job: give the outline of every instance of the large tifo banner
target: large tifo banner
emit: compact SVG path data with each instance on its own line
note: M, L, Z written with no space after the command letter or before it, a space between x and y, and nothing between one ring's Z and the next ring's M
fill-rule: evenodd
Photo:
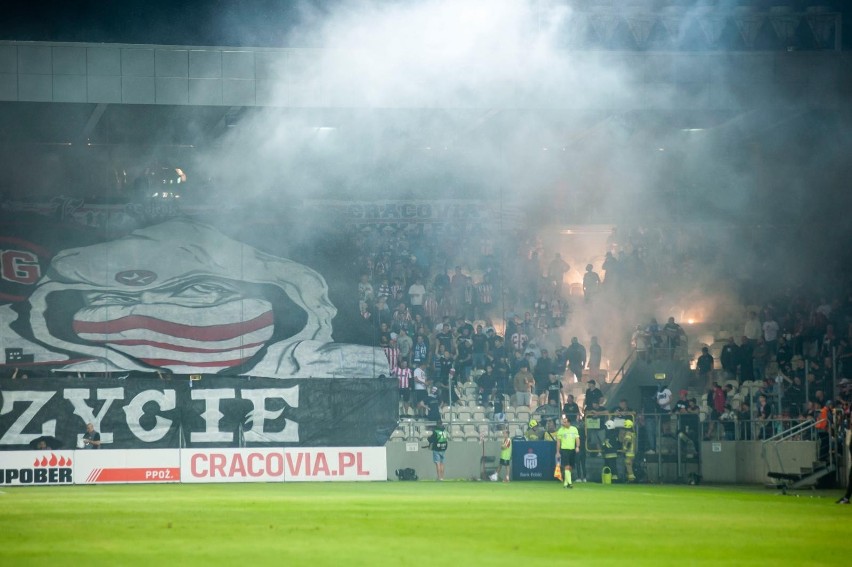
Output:
M274 482L333 481L387 481L386 450L382 447L327 447L315 449L288 448L266 449L181 449L137 450L15 451L0 453L0 486L34 486L80 484L193 483Z
M360 380L337 378L296 379L292 380L206 376L196 381L183 376L167 380L140 378L52 378L0 380L0 450L36 449L41 443L52 449L72 449L80 447L88 423L100 434L101 449L161 449L166 448L383 446L397 423L398 384L391 378Z
M334 340L332 322L346 320L331 300L328 282L318 270L288 258L287 235L243 219L214 225L183 217L139 224L139 228L115 236L77 226L61 224L37 217L27 218L0 214L0 346L5 356L0 375L9 376L16 369L31 376L97 374L122 376L170 374L210 374L271 378L329 378L373 379L390 371L382 350L374 346ZM306 260L327 271L340 261L308 254ZM341 324L337 335L346 334L348 325Z

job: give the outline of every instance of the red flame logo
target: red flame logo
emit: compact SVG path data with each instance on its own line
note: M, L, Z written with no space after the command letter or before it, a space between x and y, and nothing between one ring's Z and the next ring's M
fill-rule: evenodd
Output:
M33 464L34 467L48 467L46 466L55 467L57 466L62 467L72 467L72 459L69 457L62 456L58 458L52 452L49 460L46 456L40 459L36 458Z

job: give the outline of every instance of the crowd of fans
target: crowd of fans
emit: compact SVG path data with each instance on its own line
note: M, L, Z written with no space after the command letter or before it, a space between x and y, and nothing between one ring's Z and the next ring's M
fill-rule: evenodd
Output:
M739 340L732 333L720 349L718 364L706 346L697 362L697 375L710 386L706 404L710 410L708 436L741 439L768 438L797 423L813 422L818 433L830 429L837 429L848 423L852 398L852 352L849 347L850 333L852 329L852 295L830 299L810 297L805 291L791 292L766 302L762 307L749 310Z
M565 400L561 391L565 374L579 380L585 371L597 376L601 366L601 346L593 336L588 349L576 338L564 347L557 329L564 325L569 314L568 289L563 289L564 275L570 268L557 252L543 262L541 242L517 233L508 238L509 247L487 236L466 234L461 227L432 232L362 229L352 235L358 253L353 266L358 272L357 303L360 316L371 323L378 345L385 349L392 371L399 381L403 414L434 418L440 406L475 392L476 401L500 414L505 404L527 408L551 403L560 409ZM495 255L498 246L512 253ZM514 305L524 306L525 310L512 311Z

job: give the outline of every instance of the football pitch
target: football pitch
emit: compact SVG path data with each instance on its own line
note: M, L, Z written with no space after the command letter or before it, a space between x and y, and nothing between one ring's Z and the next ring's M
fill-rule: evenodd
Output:
M799 493L800 497L786 496L761 488L578 484L570 491L553 482L419 482L96 486L25 488L0 487L0 565L345 565L551 566L556 565L848 565L852 547L852 507L833 504L841 491Z

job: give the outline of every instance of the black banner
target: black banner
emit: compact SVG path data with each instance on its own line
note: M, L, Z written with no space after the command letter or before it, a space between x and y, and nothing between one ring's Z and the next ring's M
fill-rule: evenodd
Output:
M76 448L89 422L101 436L102 448L138 449L145 448L272 446L383 446L396 426L398 414L398 384L393 378L365 379L319 378L309 379L250 379L213 376L191 381L186 375L168 380L67 378L59 379L0 380L0 450L18 450L30 448L42 437L54 438L51 443L61 442L63 448Z

